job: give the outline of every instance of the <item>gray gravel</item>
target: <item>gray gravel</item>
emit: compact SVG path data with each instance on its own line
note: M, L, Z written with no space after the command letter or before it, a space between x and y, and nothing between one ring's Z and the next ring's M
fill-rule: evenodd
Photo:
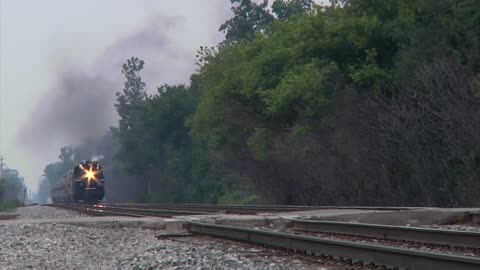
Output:
M73 211L55 208L54 207L35 205L36 206L23 207L17 208L15 212L18 216L17 219L25 220L28 219L45 219L68 218L77 218L86 217L86 215Z
M0 225L0 260L2 270L25 269L80 269L84 270L95 269L131 269L135 270L146 269L271 269L325 269L314 263L262 248L220 240L190 237L157 240L158 233L154 231L128 228L110 229L89 228L62 224L32 223L33 224Z
M459 230L463 231L480 232L480 224L457 224L441 225L437 225L433 224L435 225L430 225L422 226L422 227L447 230Z
M84 227L52 222L41 223L25 221L21 223L0 222L0 270L36 269L40 270L63 269L95 270L99 269L130 270L153 269L196 269L200 270L215 269L304 269L309 270L314 269L323 270L340 268L322 266L315 258L308 258L298 255L290 255L282 252L246 244L203 237L181 237L175 238L157 237L163 232L136 228L114 228ZM69 218L75 217L82 218L79 214L72 212L44 206L34 206L18 209L18 213L22 219Z

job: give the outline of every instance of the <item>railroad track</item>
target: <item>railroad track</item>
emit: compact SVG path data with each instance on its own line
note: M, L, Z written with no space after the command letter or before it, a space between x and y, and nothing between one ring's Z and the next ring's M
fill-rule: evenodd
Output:
M425 270L476 270L480 269L480 258L450 255L399 248L345 241L333 240L316 237L299 235L269 231L257 230L239 227L202 223L194 222L190 222L190 231L195 234L199 234L265 245L318 256L332 256L337 257L341 260L351 260L352 264L355 263L365 265L374 264L396 269Z
M370 224L324 221L316 221L293 219L289 219L289 225L293 230L298 231L314 233L329 233L368 237L390 240L397 240L446 245L461 247L480 248L480 232L459 231L436 229L413 227Z
M62 204L53 204L52 206L78 211L90 215L113 215L139 217L146 216L152 216L165 217L191 215L202 215L219 213L226 214L245 214L272 213L302 211L333 209L375 210L380 211L395 211L410 210L414 208L394 207L345 207L323 206L296 206L274 205L223 205L201 204L132 204L110 203L91 204L79 203L66 203Z
M145 208L125 207L110 206L102 205L80 204L72 204L55 204L51 206L53 206L75 211L83 213L88 215L99 216L118 216L141 217L149 216L162 217L182 216L191 215L207 215L212 213L207 212L193 211L180 210L168 209L149 209Z
M125 206L139 208L166 209L176 209L197 211L206 212L215 212L241 214L254 214L262 212L282 212L305 211L332 209L368 210L389 211L397 211L419 209L419 207L377 207L355 206L306 206L284 205L229 205L207 204L176 204L170 203L148 204L133 204L111 203L105 203L106 206L118 206L122 207Z
M370 244L341 240L335 240L312 236L252 229L246 228L195 222L189 222L188 226L191 233L218 237L270 246L307 254L324 257L331 256L341 261L350 261L352 265L381 265L395 269L428 270L461 270L480 269L480 258L452 255ZM449 245L478 248L480 244L479 233L450 231L434 229L411 228L407 227L367 224L360 224L340 222L315 221L288 219L290 229L309 233L320 232L380 238L395 240L402 240ZM226 211L238 211L242 213L297 211L305 207L295 207L273 206L271 208L263 206L256 206L251 208L234 206L221 206L205 207L205 205L182 205L178 206L169 204L155 205L109 204L88 205L84 204L63 204L54 206L82 212L91 215L115 215L136 217L151 216L169 217L175 216L211 214ZM399 211L404 209L394 209Z

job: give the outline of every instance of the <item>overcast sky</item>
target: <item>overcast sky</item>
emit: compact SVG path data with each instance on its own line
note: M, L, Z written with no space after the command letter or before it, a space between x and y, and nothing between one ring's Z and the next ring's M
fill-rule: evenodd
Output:
M89 118L95 114L95 124L91 129L92 135L101 135L114 123L116 115L113 106L114 94L122 89L123 79L120 65L132 56L137 56L147 61L143 75L150 90L164 83L186 83L194 68L195 52L201 45L215 45L223 38L217 29L231 15L229 0L184 0L180 1L138 0L41 0L0 0L0 93L1 97L0 112L0 154L5 155L9 168L16 168L25 179L28 187L35 192L44 166L57 160L60 146L74 143L79 131L73 124L85 116Z

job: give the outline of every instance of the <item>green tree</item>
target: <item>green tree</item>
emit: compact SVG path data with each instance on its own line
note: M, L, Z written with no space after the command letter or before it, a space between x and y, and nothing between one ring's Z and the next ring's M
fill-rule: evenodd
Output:
M478 27L474 29L475 13L470 11L468 19L461 15L468 11L465 7L474 3L470 1L398 1L352 0L348 1L335 1L334 5L311 13L296 9L293 1L276 2L274 12L281 21L268 27L268 35L253 36L240 44L226 44L201 67L198 75L202 81L202 93L197 110L187 121L194 139L203 140L216 158L230 165L231 170L244 173L254 181L258 190L265 186L284 189L263 195L285 203L302 202L311 203L338 203L361 202L385 187L384 194L393 191L378 165L384 153L379 150L384 142L371 131L379 128L377 113L382 105L370 101L371 97L395 98L421 62L430 62L440 56L460 55L464 62L474 62ZM288 21L289 12L295 10L307 14ZM412 174L403 174L405 184ZM363 136L352 137L348 134L366 134ZM375 183L372 178L383 179ZM370 158L361 158L367 155L366 148ZM354 114L361 115L358 120ZM396 155L393 151L387 155Z
M3 206L7 204L7 208L13 207L20 204L24 203L26 187L25 186L23 177L21 177L16 169L3 169L3 174L1 179L0 177L0 210L2 210Z
M307 13L312 11L316 3L312 0L275 0L272 5L272 11L277 17L281 21L285 21L291 17L303 15Z
M61 179L63 175L73 168L76 164L77 160L75 160L75 151L74 147L70 145L71 146L67 146L61 147L59 157L60 161L52 163L46 165L43 172L43 176L48 181L50 185L53 185Z
M252 40L257 32L264 33L274 18L266 9L268 5L268 0L264 0L261 4L257 4L249 0L231 0L232 6L231 10L234 12L234 16L226 21L218 30L226 33L226 39L232 41L237 42L241 41Z
M125 162L127 169L131 172L137 175L142 175L146 166L151 163L151 157L141 154L146 152L149 147L145 140L146 134L142 132L145 117L144 116L145 110L143 109L146 103L147 95L144 82L143 82L139 73L144 68L144 61L132 56L122 67L122 72L126 79L122 93L117 93L117 102L115 106L120 117L117 129L113 129L114 134L118 137L121 146L118 153L118 158ZM148 183L146 183L148 190Z
M135 125L139 117L138 112L139 108L143 105L147 96L145 88L145 84L138 73L144 68L144 61L134 57L131 58L126 61L128 62L122 65L122 72L126 79L122 93L117 92L117 102L115 106L120 117L119 124L119 131L127 131Z
M250 0L231 0L234 16L221 25L220 30L226 33L226 41L215 48L202 46L198 52L198 68L191 78L190 85L163 85L154 96L147 96L140 74L145 63L137 58L130 58L122 68L126 79L123 93L118 93L116 107L120 117L118 128L113 129L112 140L106 139L108 156L117 155L118 160L109 163L112 169L130 173L135 182L145 184L145 198L152 201L175 202L278 203L297 204L379 204L474 205L479 203L475 196L480 188L477 169L480 158L476 140L480 131L478 107L478 86L480 30L480 5L476 0L384 0L332 0L330 6L315 6L311 0L275 0L269 12L267 0L258 5ZM55 175L64 164L93 152L86 146L61 149L61 162L48 168L48 175Z

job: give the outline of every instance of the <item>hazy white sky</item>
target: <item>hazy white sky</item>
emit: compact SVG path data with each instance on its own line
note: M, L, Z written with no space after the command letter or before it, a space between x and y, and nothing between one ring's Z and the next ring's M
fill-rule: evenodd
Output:
M62 98L54 99L52 95L61 96L64 88L74 84L74 91L90 91L84 81L100 79L101 85L95 91L107 91L101 98L107 100L110 105L100 116L101 124L115 123L112 119L114 93L122 89L121 64L130 56L138 56L147 62L144 75L150 89L164 83L188 83L189 74L194 70L195 51L202 45L215 45L223 37L217 30L230 14L230 4L228 0L181 0L81 0L0 0L0 93L1 97L0 112L0 154L5 155L9 167L18 169L30 189L36 191L39 178L45 165L58 159L59 147L73 143L72 134L58 125L51 124L64 115L68 116L70 107L59 104ZM70 108L80 113L84 108ZM53 107L58 105L59 109L54 113Z

